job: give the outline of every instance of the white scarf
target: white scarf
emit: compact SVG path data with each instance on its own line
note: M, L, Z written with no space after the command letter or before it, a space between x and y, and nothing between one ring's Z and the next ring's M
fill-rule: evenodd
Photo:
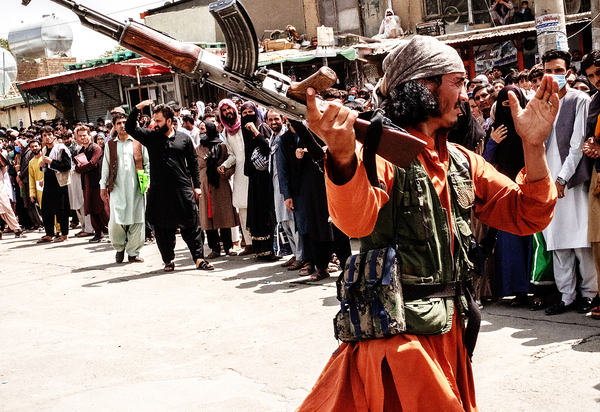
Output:
M54 161L60 161L60 155L61 149L69 158L69 160L71 160L71 156L70 152L66 146L64 144L60 143L55 143L50 152L49 157ZM48 166L52 169L50 165Z

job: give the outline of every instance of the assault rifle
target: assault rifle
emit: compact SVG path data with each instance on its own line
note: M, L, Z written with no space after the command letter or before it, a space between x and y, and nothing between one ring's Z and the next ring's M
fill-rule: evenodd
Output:
M329 67L322 67L318 72L301 82L292 82L290 78L278 72L258 67L258 40L248 13L238 0L219 0L209 5L209 10L224 34L226 45L226 60L192 44L180 42L165 34L132 20L122 23L70 0L50 0L76 13L82 25L111 38L124 47L169 68L175 72L197 81L200 86L209 83L222 88L264 107L275 111L287 117L298 134L317 163L322 159L323 153L306 123L307 110L305 93L308 87L313 87L317 93L335 84L338 76ZM382 157L401 167L407 166L425 146L425 142L384 120L381 142L368 143ZM364 143L370 122L359 118L355 125L356 139ZM22 4L27 6L32 0L22 0Z

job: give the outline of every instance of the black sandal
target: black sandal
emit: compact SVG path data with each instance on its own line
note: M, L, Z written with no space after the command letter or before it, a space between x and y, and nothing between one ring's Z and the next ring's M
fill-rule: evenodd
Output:
M166 264L165 265L163 270L166 272L169 272L174 271L175 265L176 264L172 261Z
M197 270L208 270L206 271L214 270L214 266L207 262L206 260L202 259L198 259L199 262L197 262L196 267Z
M543 309L545 307L545 303L543 299L538 298L534 298L534 302L529 306L530 311L535 311Z

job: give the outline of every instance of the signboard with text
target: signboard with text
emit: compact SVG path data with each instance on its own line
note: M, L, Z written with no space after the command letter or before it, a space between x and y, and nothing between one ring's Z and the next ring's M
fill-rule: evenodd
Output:
M559 18L558 14L547 14L540 16L536 16L536 27L537 35L559 31Z

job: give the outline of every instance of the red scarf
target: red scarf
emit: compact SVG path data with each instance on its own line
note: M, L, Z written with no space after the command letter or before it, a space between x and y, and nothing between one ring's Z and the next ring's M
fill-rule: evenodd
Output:
M237 133L241 126L241 121L236 105L229 99L224 99L219 103L217 111L219 118L220 122L226 131L229 135L233 135ZM222 118L221 113L221 109L224 104L234 109L236 117L235 123L230 126L225 119Z

